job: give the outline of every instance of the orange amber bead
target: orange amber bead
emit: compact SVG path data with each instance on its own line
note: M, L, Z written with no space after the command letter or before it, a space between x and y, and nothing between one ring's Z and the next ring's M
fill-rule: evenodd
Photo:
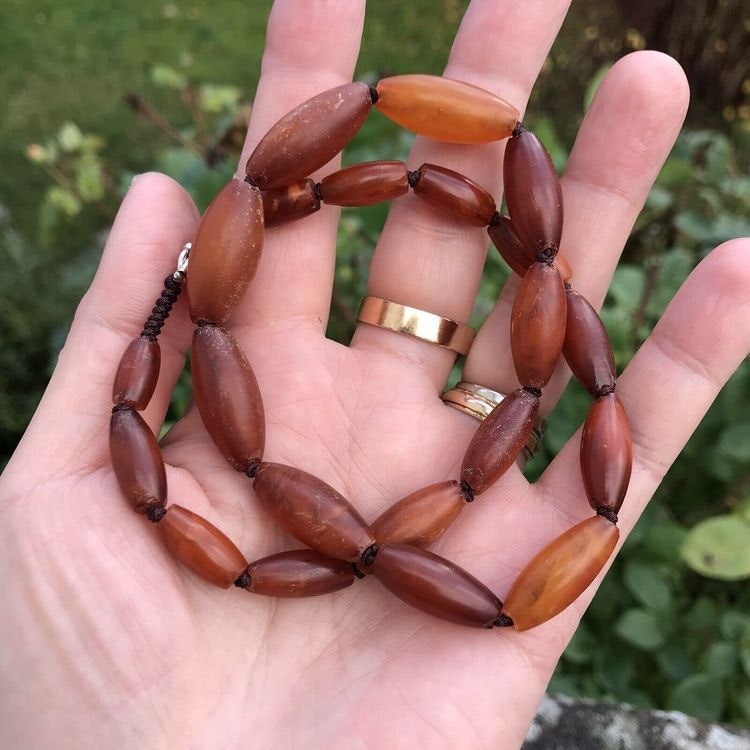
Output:
M355 165L333 173L322 180L320 188L323 201L329 205L348 206L366 206L394 199L406 193L409 186L406 164L401 161L374 161Z
M120 361L113 384L113 403L118 404L127 404L140 411L146 408L153 394L158 378L160 367L160 347L157 341L153 341L139 336L131 341Z
M556 255L552 265L556 267L564 283L568 283L571 279L573 275L572 269L568 261L559 251Z
M315 182L309 178L295 183L271 190L262 192L262 196L265 226L274 226L302 218L320 209L320 202L315 191Z
M487 91L467 83L429 75L413 74L396 76L383 79L377 84L378 99L375 106L388 118L407 129L436 140L455 143L483 143L508 138L518 120L519 111L506 102Z
M604 566L615 548L619 535L618 528L601 516L594 516L576 525L558 537L540 551L521 573L512 586L505 601L503 612L510 616L517 631L524 631L543 623L560 613L578 598L588 587Z
M533 261L516 234L511 221L507 216L499 215L488 227L488 234L493 244L503 259L515 273L523 277Z

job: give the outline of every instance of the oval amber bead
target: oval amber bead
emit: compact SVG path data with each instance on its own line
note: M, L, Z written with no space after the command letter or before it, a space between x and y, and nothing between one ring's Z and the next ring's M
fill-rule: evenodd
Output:
M265 445L265 422L262 398L253 372L242 351L232 335L224 329L213 326L196 327L193 338L191 366L195 402L208 432L222 454L237 471L245 471L250 466L260 462Z
M506 202L513 225L520 240L534 255L546 249L556 252L559 247L563 223L562 189L556 172L548 153L539 139L530 131L522 130L519 134L510 139L506 148L503 168Z
M421 489L403 498L391 506L371 524L372 531L378 544L409 544L421 548L428 547L442 535L456 519L467 503L456 480L437 483Z
M480 494L498 479L513 463L521 453L533 430L539 406L539 398L532 393L519 389L508 395L500 402L480 425L466 450L461 470L461 480L467 483L475 494Z
M415 193L423 198L432 206L461 221L474 226L487 226L496 209L493 197L483 188L476 183L457 172L433 164L423 164L418 171L418 178L413 188Z
M506 598L503 611L512 618L516 631L524 631L543 623L560 613L572 603L586 590L602 569L615 548L619 535L618 528L601 516L594 516L576 525L555 539L538 553L517 578Z
M516 234L509 217L500 215L488 226L488 234L493 244L503 259L515 273L523 277L533 261Z
M137 512L146 514L150 509L160 508L165 505L167 494L167 487L165 467L157 441L150 428L138 413L131 408L118 408L111 414L109 441L113 468L120 487Z
M611 508L617 513L621 506L627 491L632 468L632 438L627 415L616 393L610 393L599 398L592 403L583 428L580 451L580 461L584 485L589 503L595 510L602 506Z
M308 176L336 156L354 136L363 124L372 106L372 101L369 86L363 83L348 83L321 93L306 101L280 119L261 140L249 158L246 167L246 172L252 183L265 190L291 183Z
M572 279L573 273L572 269L566 258L559 252L556 254L552 265L556 267L564 283L568 283Z
M202 320L214 323L223 323L234 310L256 272L263 246L263 206L260 192L256 188L234 178L217 195L207 209L198 227L191 251L187 279L187 292L191 317L194 322Z
M121 359L115 377L113 387L113 403L118 404L127 404L140 411L146 408L154 392L158 379L160 367L160 347L157 341L153 341L139 336L131 341Z
M406 164L401 161L374 161L355 165L333 173L322 180L320 186L323 201L329 205L348 206L366 206L394 199L406 193L409 186Z
M315 188L315 182L309 178L298 182L271 190L262 192L262 196L265 226L275 226L305 217L319 210L320 204Z
M384 78L377 85L378 98L375 105L384 115L404 128L439 141L468 144L489 142L506 138L511 134L518 120L519 111L508 103L485 90L467 83L429 75L411 74Z
M431 552L407 545L388 545L379 548L372 572L391 592L410 605L439 618L464 625L487 628L492 627L502 608L502 603L487 587L467 572L450 561Z
M566 296L562 280L557 269L548 264L536 262L530 266L522 280L515 298L511 315L511 349L514 364L521 386L543 388L550 379L561 354L566 328Z
M352 505L332 487L310 474L292 467L274 463L262 463L256 473L254 485L257 496L287 531L304 544L326 555L351 562L359 561L364 551L373 545L375 540L369 527Z
M182 563L208 582L223 588L228 588L240 575L247 565L247 561L231 540L203 517L179 505L170 505L158 525L163 532L167 548Z
M260 559L250 564L247 568L250 580L246 590L255 594L288 598L318 596L348 587L354 580L354 572L352 564L326 556L314 550L304 549L284 552Z

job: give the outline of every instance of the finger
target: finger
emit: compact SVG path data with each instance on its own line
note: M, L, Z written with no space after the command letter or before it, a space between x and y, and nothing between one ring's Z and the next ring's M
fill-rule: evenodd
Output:
M463 322L467 321L472 309L485 258L488 241L485 229L466 226L431 209L418 197L406 195L394 204L373 257L367 293ZM530 91L567 10L568 1L531 0L524 3L490 0L473 0L461 24L444 75L480 86L523 110ZM476 181L493 195L498 205L501 199L501 161L504 144L496 143L470 147L443 144L424 138L417 138L409 160L412 169L426 162L448 167ZM356 348L404 356L416 363L439 388L444 384L454 359L454 353L436 346L365 324L358 327L352 345Z
M573 284L596 308L600 306L623 247L653 183L677 136L687 108L689 93L684 73L674 60L658 52L637 52L622 58L607 74L582 124L562 180L565 211L565 220L561 248L574 270ZM520 279L514 274L504 288L496 305L476 337L463 372L463 379L507 393L519 386L511 358L504 353L510 352L510 314ZM568 369L562 364L545 390L541 410L547 414L557 401L569 377Z

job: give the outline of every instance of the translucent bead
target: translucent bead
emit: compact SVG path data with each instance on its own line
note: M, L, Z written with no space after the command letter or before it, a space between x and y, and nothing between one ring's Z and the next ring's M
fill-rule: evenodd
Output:
M321 206L315 190L315 182L309 178L301 181L271 190L262 192L265 226L275 226L299 219L316 212Z
M520 276L524 276L533 259L524 247L516 234L509 217L500 215L495 221L488 226L488 234L494 246L511 269Z
M394 199L406 193L409 187L406 164L401 161L374 161L355 165L333 173L321 180L321 190L323 201L329 205L348 206L366 206Z
M158 379L160 367L160 347L157 341L152 341L142 337L137 337L131 341L121 359L115 377L113 387L113 403L118 404L127 404L140 411L146 408L154 392Z
M568 283L571 279L573 275L572 269L569 263L562 253L558 252L556 255L552 265L556 267L564 283Z

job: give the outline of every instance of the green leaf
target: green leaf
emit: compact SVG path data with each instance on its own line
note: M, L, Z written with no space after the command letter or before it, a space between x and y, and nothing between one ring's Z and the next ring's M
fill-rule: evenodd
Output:
M58 141L62 150L69 153L75 151L80 148L83 142L83 134L76 124L71 122L66 122L61 127L58 134Z
M725 457L745 463L750 461L750 424L739 424L729 427L722 433L716 449L719 454Z
M574 634L563 655L566 660L576 664L583 664L589 662L596 651L596 643L585 623L582 622Z
M643 293L644 281L644 269L631 265L622 264L616 268L608 296L611 301L625 310L635 310L640 302Z
M654 650L663 644L664 638L660 630L658 621L651 613L641 609L630 609L624 613L615 626L615 632L622 638L638 648L645 650Z
M94 202L102 199L105 193L100 164L96 156L90 154L81 156L76 163L76 183L80 196L85 201Z
M611 64L605 64L599 68L590 80L585 91L583 104L585 112L589 108L601 83L611 67Z
M718 624L723 637L729 640L739 640L745 632L750 633L750 617L740 612L731 610L722 614Z
M706 655L706 666L708 673L720 678L727 677L733 674L737 666L737 651L733 644L725 642L716 642L711 645Z
M667 709L680 711L705 721L716 721L721 718L724 702L724 698L721 680L713 675L700 673L686 678L673 689L669 697L667 705Z
M69 218L75 217L80 211L82 206L80 201L73 192L57 185L48 189L47 198L48 203L61 213Z
M683 644L678 642L668 644L656 653L656 659L663 674L672 680L681 680L696 672L695 665L687 653L685 653Z
M596 650L593 660L594 671L599 681L609 689L618 692L632 681L635 674L635 661L633 651L625 646L620 648L600 648Z
M187 80L186 76L175 69L167 65L157 64L152 67L151 72L151 80L155 85L178 90L184 90L187 86Z
M241 93L238 87L227 85L204 84L199 89L199 100L201 109L207 112L218 113L225 111L234 112L239 104Z
M750 524L733 515L723 515L708 519L698 524L689 532L681 549L682 560L693 570L707 577L725 580L739 580L750 576Z
M629 591L638 602L648 608L660 610L668 608L671 602L671 591L669 583L663 573L656 567L632 560L627 562L624 573L624 582Z

